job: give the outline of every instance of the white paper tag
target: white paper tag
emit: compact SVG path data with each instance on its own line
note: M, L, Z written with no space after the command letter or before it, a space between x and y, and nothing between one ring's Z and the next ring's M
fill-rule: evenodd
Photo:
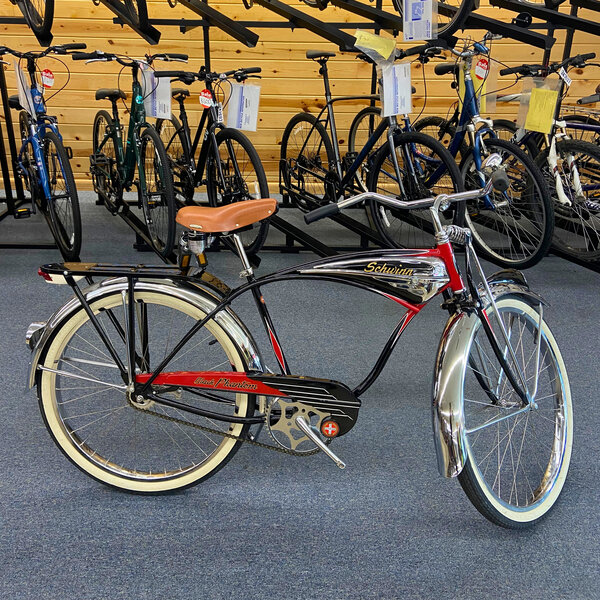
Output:
M235 84L234 82L228 105L227 126L238 129L249 131L256 131L259 110L260 90L260 86L248 84Z
M210 90L206 89L205 89L200 92L199 99L200 104L202 105L204 109L211 107L213 104L212 94Z
M433 0L403 0L403 41L427 40L435 38L438 35L433 30L432 25L434 21L434 4Z
M55 79L53 72L49 69L44 69L41 73L41 80L44 88L50 88L54 85Z
M221 101L216 103L217 111L217 122L219 123L223 123L224 121L223 108Z
M409 114L412 110L411 63L398 63L394 64L385 65L381 68L382 82L382 94L383 116L387 117L402 114Z
M489 69L489 63L487 58L482 57L478 61L475 67L475 77L481 80L485 79L487 77Z
M26 79L23 71L16 60L12 62L15 70L17 82L17 86L20 104L31 116L35 116L35 111L34 104L31 92L26 83ZM41 99L41 93L37 96Z
M171 119L171 83L168 77L160 78L155 78L153 70L148 69L142 70L143 78L143 85L144 107L147 116L162 119Z
M571 84L572 80L568 75L564 67L561 67L559 71L558 72L559 76L563 79L568 88Z

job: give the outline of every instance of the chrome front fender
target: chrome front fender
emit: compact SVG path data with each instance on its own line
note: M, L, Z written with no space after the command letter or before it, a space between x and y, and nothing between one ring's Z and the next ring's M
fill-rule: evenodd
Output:
M464 431L463 395L464 376L466 369L470 344L479 317L475 313L460 312L451 316L447 322L441 338L435 362L432 411L434 442L440 474L445 477L455 477L462 471L467 457L466 450L466 437ZM518 272L502 271L487 279L495 299L507 295L515 295L525 299L535 305L546 302L539 295L531 291L522 275Z
M166 279L140 279L135 284L135 291L163 292L188 301L206 313L212 311L220 301L217 295L193 283L183 280L177 281ZM35 385L37 367L43 359L44 353L54 334L71 316L81 308L81 302L74 297L56 311L43 327L36 329L29 374L29 389ZM251 334L235 313L228 307L218 313L214 320L232 335L250 370L264 371L262 359L258 347ZM111 278L92 285L82 290L88 302L91 303L106 295L127 290L127 278Z

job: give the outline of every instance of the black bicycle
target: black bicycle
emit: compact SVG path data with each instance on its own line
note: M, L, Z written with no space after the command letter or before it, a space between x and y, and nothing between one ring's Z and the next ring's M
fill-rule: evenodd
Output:
M262 163L256 150L246 135L237 129L225 127L223 123L223 107L227 104L231 90L231 79L241 83L251 77L257 77L261 71L260 67L242 68L223 73L209 72L204 67L198 72L164 71L155 72L155 77L164 77L190 85L196 81L204 81L206 88L201 95L205 107L193 140L184 103L190 92L185 88L172 89L172 95L179 105L180 120L174 116L169 120L158 120L156 126L165 146L173 175L176 198L180 204L192 204L196 188L205 184L210 206L220 206L247 200L269 197L268 183ZM260 250L268 234L268 221L261 221L240 234L246 251L251 256ZM200 145L199 155L196 161L196 154Z

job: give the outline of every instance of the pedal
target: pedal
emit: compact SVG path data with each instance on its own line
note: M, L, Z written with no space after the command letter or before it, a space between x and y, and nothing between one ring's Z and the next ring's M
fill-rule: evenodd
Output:
M17 208L14 213L14 218L17 219L22 219L31 217L32 213L31 209L27 208Z
M317 431L313 429L303 416L296 416L295 422L300 430L322 451L332 460L333 460L340 469L345 469L346 465L336 454L332 452L326 444L320 438Z

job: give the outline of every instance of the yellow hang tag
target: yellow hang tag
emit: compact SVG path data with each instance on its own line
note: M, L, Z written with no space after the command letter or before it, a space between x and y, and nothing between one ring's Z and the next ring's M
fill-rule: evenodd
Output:
M355 45L358 49L369 49L373 50L386 60L390 57L396 46L395 39L386 38L363 30L356 30L355 35L356 40Z
M558 98L558 91L544 88L532 88L527 115L525 122L525 129L546 134L550 134L554 120L556 105Z

